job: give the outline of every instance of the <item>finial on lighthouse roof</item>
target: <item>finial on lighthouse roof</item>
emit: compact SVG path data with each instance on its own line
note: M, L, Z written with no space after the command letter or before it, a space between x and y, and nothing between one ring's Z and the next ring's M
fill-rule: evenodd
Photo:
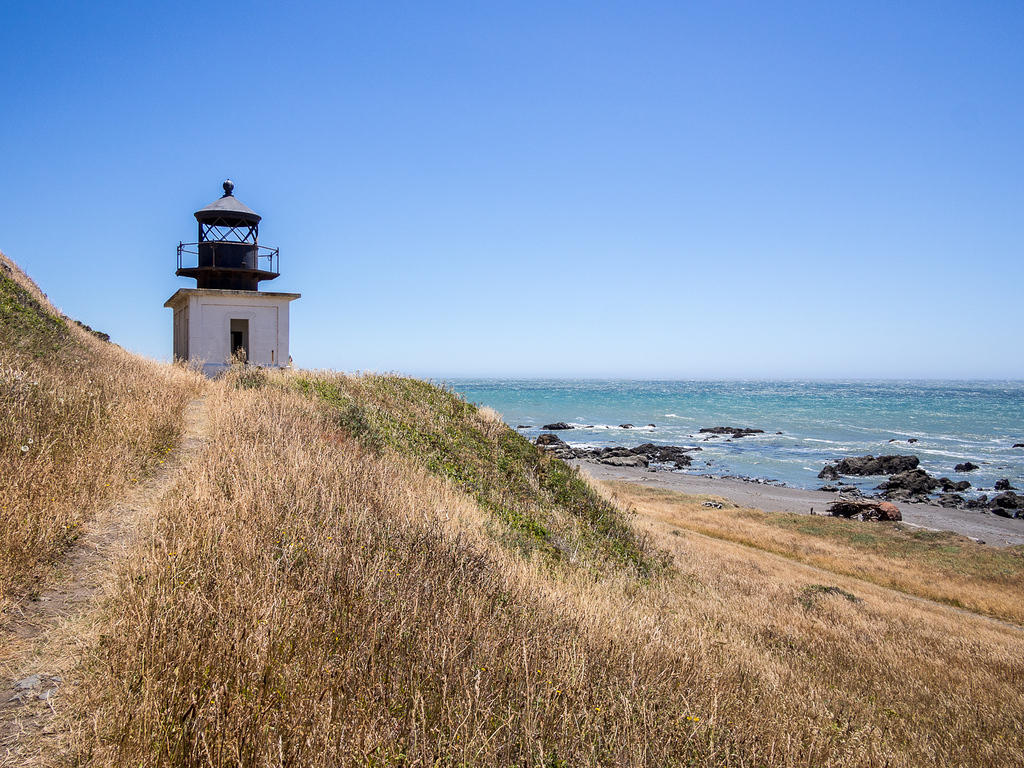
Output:
M224 196L231 196L233 192L234 187L234 183L229 179L227 179L223 182L222 186L224 190Z

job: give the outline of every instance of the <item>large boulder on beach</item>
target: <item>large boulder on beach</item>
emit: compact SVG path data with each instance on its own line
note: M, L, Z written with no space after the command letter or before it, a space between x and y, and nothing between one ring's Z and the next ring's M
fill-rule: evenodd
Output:
M652 443L644 443L632 449L633 454L643 455L651 462L666 464L672 464L677 468L682 468L690 466L693 459L688 455L688 451L701 449L690 449L678 446L664 445L656 445Z
M928 474L925 470L918 468L893 475L886 481L878 486L878 490L889 491L895 491L899 490L906 491L912 494L922 494L926 495L940 486L940 482Z
M634 451L628 448L619 446L620 447L610 447L599 449L597 453L598 458L617 457L628 457L634 455Z
M562 460L568 460L585 457L588 453L587 449L574 448L562 440L556 435L549 433L543 433L534 440L536 445L546 452Z
M573 429L572 425L565 422L556 422L551 424L543 425L540 429L553 431L556 430L568 430Z
M561 446L567 445L564 441L555 434L547 433L542 433L536 438L535 443L538 447Z
M701 433L712 434L716 435L727 434L734 438L740 438L748 435L757 434L763 434L765 430L759 429L744 428L723 426L716 426L718 427L702 428L698 431Z
M887 474L893 475L916 469L920 463L918 457L914 455L883 455L876 458L870 455L862 457L844 458L837 463L837 471L842 475L866 476Z
M931 499L928 494L916 492L905 489L895 489L882 492L882 496L891 501L895 501L911 503L929 503Z
M861 494L860 490L856 487L847 485L837 486L833 484L827 484L817 489L823 492L840 493L844 495L856 496L860 496Z
M897 506L889 502L864 499L842 499L830 504L828 510L830 515L838 517L851 518L858 517L865 521L902 521L902 516Z
M1008 518L1024 518L1024 496L1020 496L1011 491L1007 491L994 496L990 501L989 511L994 514Z
M1020 496L1012 491L1006 491L993 497L990 501L990 505L993 509L997 508L1015 510L1024 510L1024 496Z
M877 457L868 456L844 458L833 465L827 465L819 474L819 478L826 479L835 479L830 474L860 476L883 475L893 475L917 468L920 462L917 456L911 455L885 455Z
M649 463L646 457L630 453L631 454L625 456L615 455L609 455L599 456L596 460L600 463L612 466L621 467L647 467Z
M954 471L959 472L970 472L975 470L979 468L979 466L969 461L955 465Z
M949 508L962 508L965 504L965 498L959 494L955 493L941 493L937 500L938 505Z
M946 477L942 477L937 481L940 483L942 491L945 493L957 493L965 491L971 487L971 483L965 480L955 482Z

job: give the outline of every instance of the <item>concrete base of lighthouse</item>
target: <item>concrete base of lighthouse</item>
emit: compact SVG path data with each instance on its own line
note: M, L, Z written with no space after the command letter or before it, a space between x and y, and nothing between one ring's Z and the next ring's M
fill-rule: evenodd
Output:
M215 376L229 367L232 354L241 349L250 363L265 367L287 367L289 363L289 304L302 294L214 289L179 289L163 305L173 310L173 353L175 359L199 364L207 376Z

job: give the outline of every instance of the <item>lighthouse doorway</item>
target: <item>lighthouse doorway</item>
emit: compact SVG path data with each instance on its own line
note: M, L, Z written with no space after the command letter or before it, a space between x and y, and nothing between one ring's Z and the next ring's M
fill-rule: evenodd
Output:
M249 340L249 323L248 319L231 319L230 324L230 348L232 356L240 356L245 360L250 359Z

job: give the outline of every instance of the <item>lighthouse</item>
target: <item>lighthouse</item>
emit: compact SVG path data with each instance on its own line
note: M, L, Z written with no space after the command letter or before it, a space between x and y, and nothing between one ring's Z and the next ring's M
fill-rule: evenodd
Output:
M226 179L221 197L193 214L198 224L198 242L178 244L176 275L196 279L196 288L180 288L163 305L173 310L173 354L175 359L200 364L205 375L214 376L228 367L232 358L263 367L287 367L289 363L289 305L301 294L259 291L259 283L279 277L279 250L258 243L260 216L234 196L234 183Z

